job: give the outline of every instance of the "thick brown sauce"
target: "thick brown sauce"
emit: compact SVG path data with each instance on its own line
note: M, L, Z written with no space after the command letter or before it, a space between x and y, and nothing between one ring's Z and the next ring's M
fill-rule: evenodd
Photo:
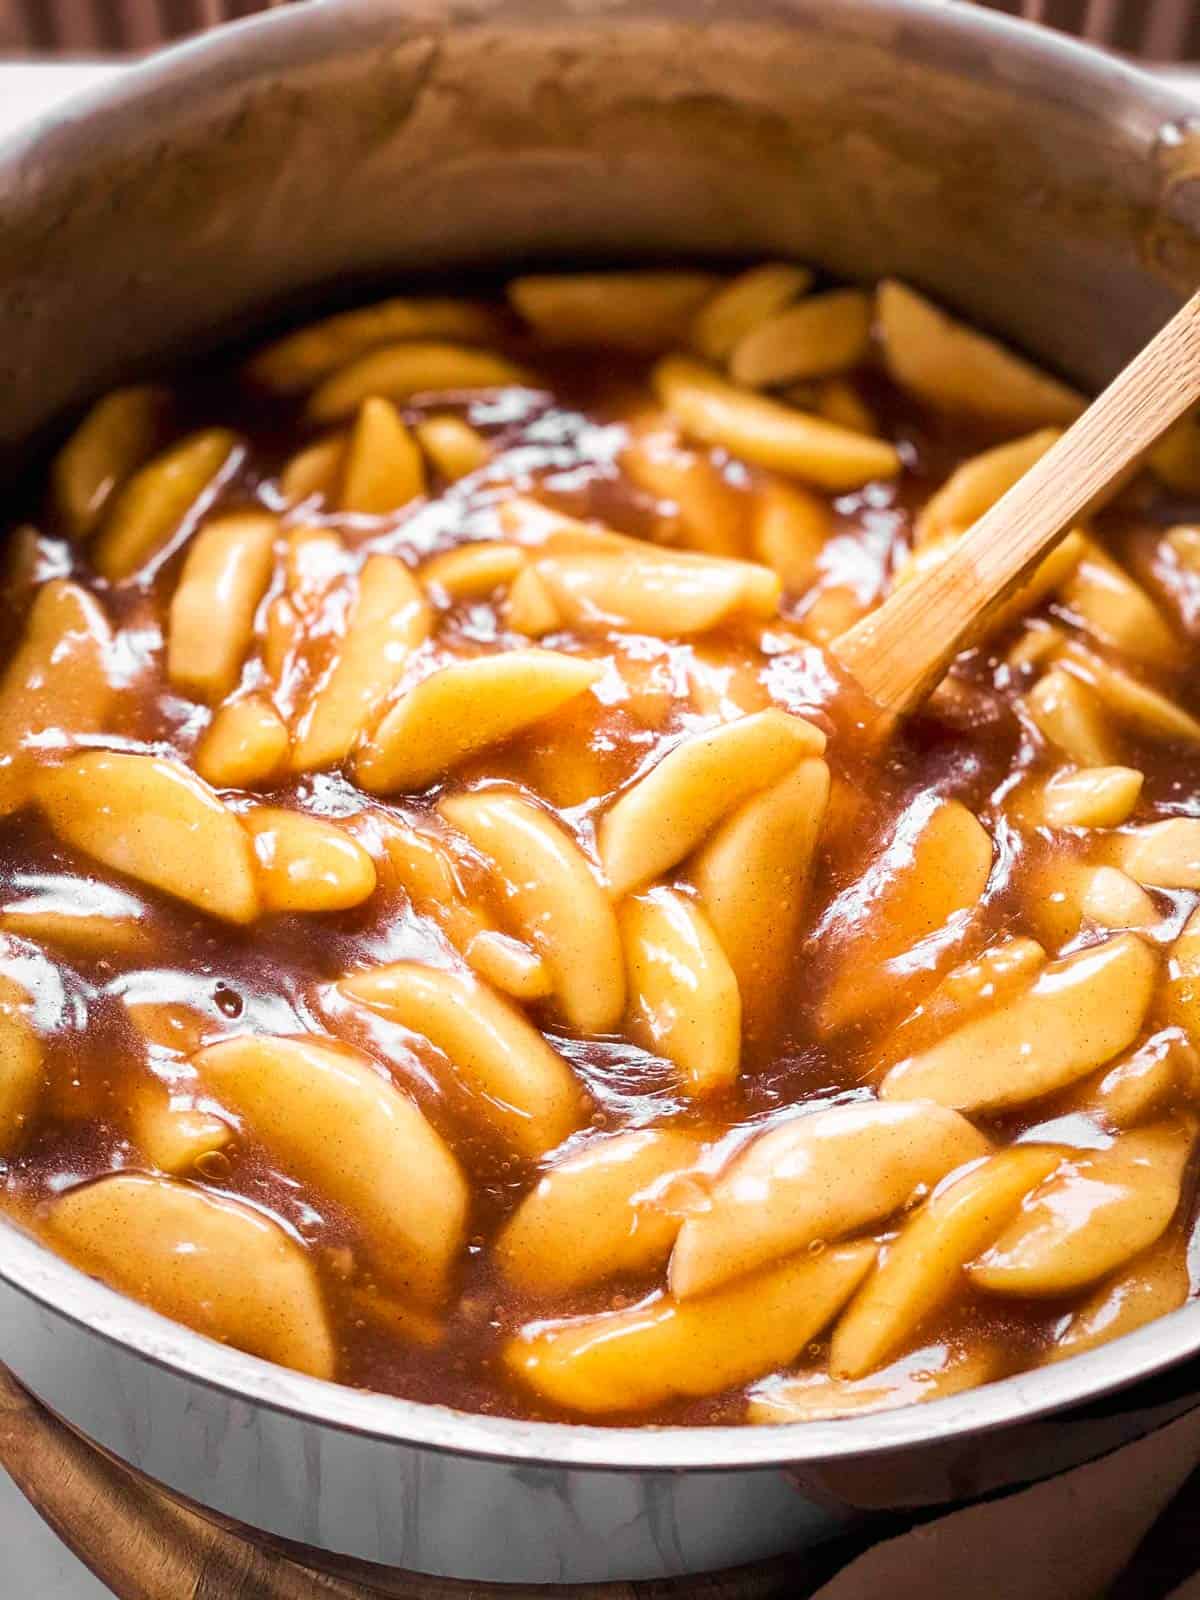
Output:
M489 1242L536 1176L482 1128L437 1050L338 998L331 985L350 970L397 959L449 956L438 928L382 886L361 909L319 917L268 916L240 932L131 882L148 909L156 960L76 959L6 936L0 968L32 989L47 1050L47 1093L34 1139L0 1176L7 1211L30 1222L63 1190L114 1170L144 1166L126 1121L131 1086L149 1071L186 1082L186 1063L164 1056L152 1065L121 999L182 1005L204 1015L208 1039L226 1032L330 1032L383 1058L454 1148L474 1188L469 1242L441 1343L416 1343L365 1316L344 1275L359 1242L348 1219L274 1168L251 1138L242 1138L205 1175L209 1188L243 1198L283 1221L315 1253L338 1342L340 1379L353 1385L489 1413L556 1416L507 1377L498 1351L524 1322L636 1302L661 1281L616 1281L553 1302L524 1302L489 1266ZM821 651L796 639L815 596L787 595L779 628L753 626L703 638L704 654L741 653L767 635L759 674L777 705L811 716L831 733L827 760L863 801L856 819L830 818L777 1027L747 1043L737 1090L700 1105L680 1094L672 1067L622 1039L571 1039L546 1013L534 1015L589 1089L596 1132L674 1121L714 1133L754 1127L797 1104L859 1097L893 1027L929 988L925 974L894 982L886 1009L826 1040L814 1028L814 1004L840 970L845 939L869 915L853 889L906 814L933 795L961 799L985 824L998 850L983 909L965 936L931 954L939 972L1005 934L1033 934L1059 955L1038 912L1042 869L1062 853L1089 854L1090 835L1020 827L1004 805L1016 776L1061 765L1012 709L1033 678L1004 659L1017 630L966 656L953 674L958 693L910 722L880 758L866 750ZM432 480L429 498L384 521L317 513L303 520L335 527L352 550L395 553L411 563L467 539L496 535L496 503L514 489L632 535L670 540L673 519L620 471L627 419L652 407L643 365L588 355L549 364L553 393L513 393L458 406L405 407L405 420L457 408L497 452L486 472L452 487ZM822 560L824 586L851 586L864 604L879 599L910 543L914 513L956 462L990 441L977 433L949 431L870 370L856 380L907 463L902 479L833 498L837 532ZM64 537L48 502L30 512L39 531L37 579L68 574L98 597L116 631L127 680L106 746L191 756L208 716L167 685L162 645L165 611L183 559L182 541L147 584L105 584ZM588 837L594 814L660 742L683 725L683 703L655 728L589 700L589 711L563 713L455 773L454 786L497 775L530 786ZM178 427L218 424L240 430L246 453L216 506L282 508L276 484L282 462L308 437L295 409L246 391L235 373L186 385ZM1140 577L1190 645L1170 693L1199 711L1200 583L1159 556L1160 531L1192 510L1141 484L1100 524L1109 550ZM1037 1358L1063 1316L1064 1303L987 1300L965 1293L928 1331L928 1342L1001 1335L1013 1370ZM58 843L34 809L0 822L0 897L8 904L50 879L69 897L74 880L96 878L95 865ZM1122 758L1147 774L1134 822L1200 810L1200 757L1195 752L1126 738ZM336 773L303 778L259 799L353 821L368 845L375 813L421 816L443 789L390 803L370 798ZM435 648L470 652L503 637L492 606L472 602L443 615ZM739 1391L608 1422L737 1421L745 1404ZM699 646L590 637L543 642L592 654L616 648L679 663ZM581 740L604 784L581 802L567 777ZM1056 1102L989 1126L999 1140L1056 1119ZM1180 891L1155 897L1175 912L1153 935L1162 943L1179 928L1197 896ZM716 454L728 484L747 495L764 476ZM9 595L8 630L14 638L29 601L29 582L18 577ZM1088 1143L1096 1131L1078 1120L1053 1136Z

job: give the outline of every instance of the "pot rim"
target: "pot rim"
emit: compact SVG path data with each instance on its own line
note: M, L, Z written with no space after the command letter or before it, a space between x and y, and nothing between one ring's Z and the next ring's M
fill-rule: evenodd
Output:
M1193 1302L1100 1349L935 1401L833 1421L689 1427L604 1426L487 1416L352 1388L293 1372L213 1341L88 1277L9 1221L0 1217L0 1282L66 1320L177 1378L195 1382L253 1405L354 1435L476 1458L570 1468L653 1471L767 1468L879 1455L1004 1428L1112 1394L1184 1361L1200 1349L1200 1301ZM328 0L243 20L134 64L0 140L0 190L27 168L65 158L74 145L97 142L97 124L138 118L146 101L198 77L219 77L226 85L281 68L280 43L288 41L290 67L347 44L348 28L368 35L398 23L391 0ZM1042 31L1004 15L939 0L855 0L828 23L870 21L931 25L951 43L995 46L1004 71L1049 70L1097 97L1115 97L1158 127L1197 116L1197 104L1180 89L1063 35ZM621 17L622 7L602 0L582 0L554 22ZM410 13L412 22L436 30L454 23L450 7L434 0ZM486 0L467 25L487 24L504 0ZM764 9L783 24L797 0L771 0Z
M160 1314L93 1279L8 1222L0 1221L0 1280L52 1314L169 1374L280 1414L356 1436L480 1459L566 1468L709 1471L803 1465L877 1456L989 1432L1112 1395L1194 1356L1200 1343L1200 1301L1195 1301L1102 1348L951 1396L892 1410L833 1420L762 1425L678 1426L612 1426L488 1416L354 1388L294 1372L222 1344Z

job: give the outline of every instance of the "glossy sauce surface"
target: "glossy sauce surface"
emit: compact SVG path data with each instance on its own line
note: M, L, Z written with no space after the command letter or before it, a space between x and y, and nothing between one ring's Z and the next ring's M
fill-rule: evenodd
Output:
M570 327L566 349L502 311L488 344L529 371L528 381L400 394L395 417L421 465L422 490L393 509L337 509L359 405L313 424L312 378L294 395L263 379L262 365L184 380L162 404L132 474L195 429L232 429L234 441L132 571L97 571L113 547L120 484L83 538L69 526L61 478L10 537L5 659L14 660L38 595L65 579L92 599L108 628L100 648L105 703L79 711L86 669L0 686L7 746L0 822L0 949L8 1032L0 1085L31 1038L38 1057L6 1132L0 1093L0 1196L6 1212L82 1265L216 1335L339 1380L454 1407L612 1422L769 1421L914 1401L1041 1363L1170 1308L1190 1293L1200 935L1184 932L1200 892L1200 842L1140 830L1200 815L1200 505L1147 472L1096 519L1083 552L1028 609L963 657L923 713L884 741L824 646L879 601L912 558L960 526L921 524L922 510L963 460L1033 430L993 417L969 417L900 382L886 328L791 387L772 381L787 408L892 442L901 471L839 489L765 467L705 438L645 354ZM395 557L414 579L422 624L367 654L397 667L363 712L356 753L435 671L535 649L597 668L583 688L453 760L426 754L452 713L432 710L389 751L418 782L373 781L357 754L289 771L347 648L366 562ZM213 782L214 804L251 840L247 915L211 914L143 869L137 844L98 851L92 813L46 779L91 751L204 766L203 741L221 707L253 701L289 751L250 784ZM200 1290L97 1254L91 1224L63 1222L65 1204L115 1173L156 1175L281 1229L277 1301L188 1311ZM229 688L193 689L167 661L184 563L202 531L239 512L267 513L264 576L252 593L253 627ZM606 529L655 551L698 551L782 575L781 598L730 605L710 627L637 625L646 597L689 573L638 570L632 624L596 601L573 557L627 558ZM860 1345L872 1287L932 1205L1008 1145L1041 1151L996 1212L946 1244L924 1310L901 1317L876 1354L838 1354ZM688 741L778 712L788 741L778 761L756 746L703 780L711 805L668 796L629 827L637 849L664 864L612 894L617 827L606 820ZM524 1017L566 1067L515 1110L445 1015ZM325 1116L325 1138L296 1136L286 1088L337 1075L339 1059L367 1072L361 1121ZM508 876L463 795L515 796L533 808L535 837ZM423 1119L414 1150L458 1169L463 1191L373 1141L391 1104L369 1098L371 1075ZM362 976L406 963L459 983L457 1004L424 1025L434 1002L353 989ZM322 1065L224 1065L209 1047L245 1035L315 1042L333 1055ZM538 816L558 829L576 909L596 888L609 912L546 910ZM420 430L431 418L464 420L483 462L456 479ZM580 1191L546 1177L617 1138L612 1187ZM1111 946L1114 972L1065 1009L1055 997L1079 978L1054 964ZM303 836L294 847L266 806L332 823L359 851ZM514 546L520 554L469 580L435 564L452 551ZM831 1152L780 1148L814 1114L859 1107L857 1124L818 1123ZM297 451L331 437L334 473L288 485ZM663 1322L623 1358L615 1314ZM407 1183L439 1190L409 1245ZM671 1030L700 987L736 998ZM1101 749L1055 709L1082 695ZM182 823L148 854L188 855L195 837ZM1030 1002L976 1048L961 1032ZM563 1272L539 1253L573 1239L582 1265ZM732 1076L716 1037L740 1002ZM778 828L744 810L769 791L779 799ZM735 811L765 854L721 832ZM110 768L96 768L85 789L101 809ZM1075 793L1071 774L1127 770ZM678 1384L633 1374L696 1365ZM781 489L786 534L764 528Z

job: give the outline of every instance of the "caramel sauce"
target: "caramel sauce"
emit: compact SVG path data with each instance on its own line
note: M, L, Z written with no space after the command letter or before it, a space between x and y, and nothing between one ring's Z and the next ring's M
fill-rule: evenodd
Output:
M366 795L344 767L222 797L238 813L262 801L338 821L378 860L394 820L442 829L433 812L444 793L500 781L536 794L591 851L599 816L651 758L701 723L696 684L712 707L740 694L807 718L826 732L833 788L803 917L772 1018L746 1035L737 1084L698 1100L685 1094L674 1066L628 1035L572 1036L549 1001L524 1007L585 1088L592 1109L568 1150L633 1127L689 1127L725 1153L798 1109L870 1098L940 977L1006 937L1037 938L1051 960L1100 940L1105 931L1057 914L1052 894L1076 866L1111 860L1110 831L1046 826L1023 809L1022 797L1068 762L1032 724L1020 705L1040 670L1009 659L1024 622L966 654L928 706L881 749L819 642L821 605L838 594L858 613L883 597L912 545L915 514L958 462L992 441L985 431L947 423L896 390L872 363L853 376L854 387L903 454L902 476L824 499L832 519L813 587L786 595L776 621L735 621L693 638L663 639L598 628L552 633L541 646L606 662L598 690L467 762L421 794ZM517 1385L502 1361L502 1348L525 1324L633 1305L662 1286L662 1273L614 1279L547 1300L521 1293L497 1274L491 1244L541 1170L491 1131L453 1066L430 1042L347 1000L335 986L344 975L398 960L461 965L444 932L387 874L363 905L318 915L269 914L233 928L69 848L30 804L0 820L0 908L39 898L76 909L101 890L132 898L138 939L89 952L8 931L0 945L0 973L28 989L44 1054L44 1090L30 1136L0 1171L2 1206L18 1224L40 1232L58 1196L108 1173L151 1169L129 1108L153 1079L193 1110L230 1121L188 1064L197 1045L243 1032L324 1035L365 1050L419 1106L456 1155L472 1191L466 1244L444 1314L430 1325L375 1281L355 1219L278 1167L247 1125L185 1179L276 1218L316 1263L343 1383L476 1411L555 1419L568 1415ZM290 520L338 532L351 574L371 552L398 556L411 567L466 542L504 537L500 508L513 493L668 548L685 540L677 510L637 486L622 465L633 427L655 409L646 362L594 354L537 359L547 387L400 407L409 426L431 413L462 415L489 443L487 467L452 485L431 474L428 494L386 518L338 514L314 502ZM210 714L168 683L163 639L188 540L182 536L148 576L115 584L98 577L47 501L28 510L37 541L25 538L4 611L10 652L37 585L65 575L96 598L113 628L114 710L87 746L193 759ZM979 905L892 963L876 1004L833 1029L823 1025L822 1008L849 965L867 967L886 932L877 910L913 819L943 800L959 800L985 825L995 853ZM1200 713L1200 580L1171 557L1162 534L1194 510L1142 478L1098 521L1094 536L1149 592L1181 641L1177 668L1167 673L1124 662L1186 708ZM181 384L174 427L234 427L243 449L203 516L245 507L287 512L278 484L284 461L313 436L293 402L264 399L232 370ZM1002 1346L1004 1372L1040 1361L1082 1293L1052 1300L989 1297L964 1285L921 1331L922 1345ZM1146 775L1131 824L1199 814L1200 750L1120 730L1119 760ZM419 650L414 679L442 662L529 643L506 631L502 590L486 599L438 605L434 634ZM999 1145L1036 1133L1084 1151L1112 1142L1073 1086L1032 1105L972 1118ZM322 623L306 640L292 703L301 707L329 663L348 599L345 579L333 583ZM744 1388L600 1420L647 1423L738 1421L746 1411ZM698 446L744 516L771 475ZM1145 936L1164 953L1198 901L1192 890L1150 890L1159 918ZM487 873L468 849L461 860L467 890L502 924L504 911ZM271 689L259 652L265 615L283 582L277 565L240 690ZM1075 637L1077 620L1053 597L1031 614ZM793 1366L819 1371L829 1344L823 1335ZM46 729L37 760L53 765L64 743ZM1165 1022L1160 992L1142 1035ZM1163 1117L1190 1098L1181 1089L1155 1111Z

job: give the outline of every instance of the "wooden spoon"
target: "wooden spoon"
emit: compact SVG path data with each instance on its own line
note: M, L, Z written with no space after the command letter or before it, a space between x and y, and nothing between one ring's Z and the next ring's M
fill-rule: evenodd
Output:
M834 641L832 651L878 708L899 717L912 711L941 680L956 655L979 637L990 618L1078 519L1100 504L1125 471L1200 397L1200 294L1199 290L1033 467L969 530L943 561L893 592L884 604Z

